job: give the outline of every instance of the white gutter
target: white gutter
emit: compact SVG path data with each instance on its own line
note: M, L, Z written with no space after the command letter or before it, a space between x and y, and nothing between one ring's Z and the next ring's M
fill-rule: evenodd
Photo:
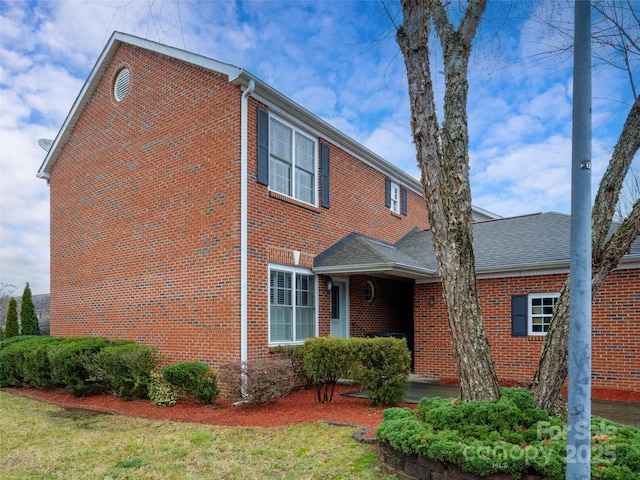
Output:
M248 98L255 89L255 81L251 79L242 94L241 105L241 220L241 247L240 251L241 256L240 269L241 294L240 303L241 310L240 349L240 360L245 363L248 358L248 288L247 284L248 274L248 194Z

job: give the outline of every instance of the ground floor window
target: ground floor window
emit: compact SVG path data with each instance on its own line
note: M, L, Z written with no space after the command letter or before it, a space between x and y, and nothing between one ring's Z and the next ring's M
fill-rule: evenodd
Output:
M316 300L316 277L308 270L282 266L272 266L269 270L269 344L301 342L306 338L316 336L317 329Z
M559 297L559 294L554 293L552 294L530 294L528 299L529 303L528 313L529 311L529 335L544 335L548 332L554 308Z

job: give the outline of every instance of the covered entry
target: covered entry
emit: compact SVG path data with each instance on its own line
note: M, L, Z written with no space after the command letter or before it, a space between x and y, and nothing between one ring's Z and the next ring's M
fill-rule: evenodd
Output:
M413 348L414 318L414 286L417 281L433 278L436 272L425 268L414 258L393 245L358 234L352 233L319 255L314 260L314 272L320 275L320 285L326 284L328 289L327 301L328 305L321 305L321 312L331 312L328 316L329 328L322 329L320 333L343 337L364 337L389 336L407 339L409 349Z

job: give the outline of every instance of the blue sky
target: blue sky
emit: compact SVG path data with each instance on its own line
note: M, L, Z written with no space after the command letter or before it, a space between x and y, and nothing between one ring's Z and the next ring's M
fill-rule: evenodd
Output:
M38 138L54 138L102 49L114 30L125 32L184 49L242 67L401 168L418 177L409 124L409 104L403 58L395 41L395 27L402 22L399 0L322 1L302 2L272 0L266 1L69 0L32 2L0 0L0 282L16 284L18 294L28 280L34 293L49 292L49 193L46 182L35 177L46 153L37 145ZM570 52L558 53L572 44L569 35L546 24L572 29L572 1L490 1L471 55L469 107L471 176L473 203L504 217L542 211L570 212L570 185L572 60ZM593 184L596 189L633 97L625 72L610 68L594 68L593 100ZM436 77L437 94L443 94L442 75Z

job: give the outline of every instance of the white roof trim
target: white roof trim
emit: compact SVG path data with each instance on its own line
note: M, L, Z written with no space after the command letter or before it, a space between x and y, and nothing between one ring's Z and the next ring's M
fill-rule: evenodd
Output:
M195 65L207 70L218 72L226 75L231 83L242 86L247 86L250 80L254 80L256 87L255 97L276 108L281 112L292 111L299 120L307 124L325 138L365 163L381 171L419 195L423 195L423 187L419 180L384 159L290 99L244 69L197 54L120 32L114 32L98 58L59 131L37 174L39 178L49 179L49 173L70 134L72 127L77 121L102 75L120 45L127 44L151 51ZM474 211L482 215L493 215L485 210L473 207Z

